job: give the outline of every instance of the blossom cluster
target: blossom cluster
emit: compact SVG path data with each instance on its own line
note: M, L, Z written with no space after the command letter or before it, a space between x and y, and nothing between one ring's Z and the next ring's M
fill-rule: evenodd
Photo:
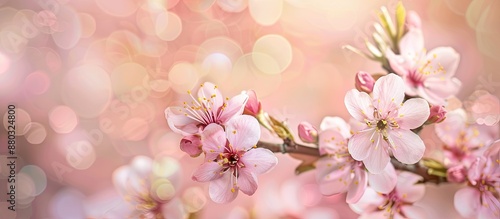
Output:
M346 120L335 116L326 116L318 128L307 122L299 123L297 134L301 142L297 141L287 125L264 112L255 92L245 91L231 98L224 98L216 85L206 82L202 84L195 95L188 91L189 100L184 102L183 106L169 107L165 110L166 121L172 131L182 136L179 146L182 151L192 157L204 156L203 161L192 175L192 180L199 182L209 182L208 191L210 199L218 204L234 201L240 191L247 195L253 195L258 187L257 175L271 171L278 161L273 152L312 155L316 159L306 168L296 168L299 172L314 169L321 194L328 195L346 193L346 201L352 210L360 214L360 218L428 218L425 209L413 204L422 199L425 193L425 183L456 183L463 187L455 193L454 204L457 210L463 217L500 218L500 146L498 126L491 126L471 121L469 112L461 106L454 106L450 102L460 90L461 82L454 76L459 66L460 56L452 47L440 47L426 51L421 20L415 12L407 12L400 2L396 8L396 23L392 21L385 7L381 9L380 22L375 24L374 44L367 42L368 54L350 46L345 47L379 63L388 73L375 75L361 70L355 75L354 88L345 94L344 105L351 118ZM147 192L138 191L134 182L129 187L117 182L120 188L130 187L141 204L136 205L154 215L168 203L177 203L173 197L154 197ZM422 138L422 130L429 130L438 137L443 144L435 148L427 147ZM261 126L283 140L283 144L270 144L261 142ZM133 167L117 171L116 179L121 182L129 174L141 174L141 170Z

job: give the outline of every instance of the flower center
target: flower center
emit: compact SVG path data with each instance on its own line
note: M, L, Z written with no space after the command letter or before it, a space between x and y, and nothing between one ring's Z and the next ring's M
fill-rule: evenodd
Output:
M382 130L384 130L387 126L388 122L386 120L382 119L383 120L379 120L377 123L377 129Z

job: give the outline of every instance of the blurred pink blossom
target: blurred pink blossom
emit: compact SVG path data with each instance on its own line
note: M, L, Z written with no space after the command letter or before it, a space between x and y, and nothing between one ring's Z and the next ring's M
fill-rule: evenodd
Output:
M164 218L184 218L186 213L181 202L176 196L176 191L179 187L180 169L178 162L174 159L166 157L154 161L150 158L145 156L136 156L129 165L122 166L115 170L113 174L113 182L115 187L124 198L127 201L133 206L130 213L130 218L145 218L149 219Z
M416 28L412 28L404 35L399 44L400 54L395 54L390 48L386 52L387 58L393 71L404 78L406 86L406 94L410 96L419 96L425 99L434 105L445 105L446 99L458 93L462 83L454 76L459 63L460 57L458 53L451 47L439 47L434 49L429 52L424 48L424 41L422 31Z
M421 19L417 12L413 11L408 11L406 17L405 22L406 20L406 26L407 30L412 29L421 29Z
M348 152L347 146L348 138L346 138L335 128L340 127L348 128L345 131L349 132L349 126L343 119L336 117L326 117L323 121L321 125L326 130L321 130L319 137L319 149L321 154L326 155L318 160L316 164L317 174L317 180L320 186L321 192L325 195L332 195L340 193L347 192L346 203L357 203L364 193L368 183L379 192L390 192L394 187L396 183L396 173L391 163L388 163L383 172L379 174L373 174L367 173L362 162L354 160ZM332 120L337 122L339 125L332 125ZM324 124L329 122L329 126Z
M228 98L224 99L217 86L209 82L204 82L198 91L197 98L193 97L190 91L188 91L192 99L191 103L184 102L184 107L169 107L165 110L165 114L169 127L175 132L185 136L200 133L207 125L214 123L223 125L234 116L241 115L248 99L248 95L243 93L236 96L230 99Z
M466 170L464 166L462 165L458 165L456 166L455 166L448 168L447 173L447 179L449 182L456 183L460 183L465 182L466 178Z
M398 177L397 184L394 190L387 194L376 193L373 189L368 188L363 196L357 204L350 204L351 209L362 215L359 217L363 219L384 218L402 218L423 219L427 218L425 210L412 204L422 199L425 193L425 185L416 183L422 178L415 174L408 172L399 172Z
M301 122L298 126L298 133L299 137L303 142L310 143L316 143L318 140L318 133L316 128L311 124L307 122Z
M456 210L464 217L471 217L476 216L477 218L492 219L500 217L500 202L497 197L500 193L500 162L498 158L500 157L500 142L498 141L482 156L477 158L472 164L467 174L469 185L468 187L461 189L455 193L454 202Z
M349 152L355 160L362 161L367 169L372 173L376 174L382 172L389 162L390 158L390 153L392 153L398 161L407 164L412 164L418 162L422 157L425 150L425 146L423 142L417 134L413 133L410 129L415 129L422 125L427 119L430 113L428 104L424 99L418 98L413 98L403 103L405 86L403 80L398 76L394 74L390 74L380 78L375 84L372 98L366 92L360 92L354 89L348 92L345 97L345 104L350 114L359 121L367 124L367 128L359 131L355 133L348 143L348 148Z
M356 74L355 79L355 85L356 89L362 92L371 93L373 89L373 87L375 83L375 79L368 73L363 71L360 71Z
M466 113L463 109L457 109L447 113L447 119L440 123L435 125L435 131L440 140L444 143L443 149L445 158L444 162L445 166L463 165L468 168L485 146L491 144L498 136L498 128L499 127L473 124L467 123L468 117Z
M210 181L209 190L209 196L214 202L221 203L226 203L234 200L237 196L239 190L248 195L253 195L258 186L257 181L257 174L261 174L267 172L273 168L278 162L276 157L272 152L267 149L255 147L260 137L260 129L259 124L255 118L247 115L242 115L235 117L228 121L225 129L219 125L215 124L208 125L202 135L203 150L206 156L206 162L201 165L195 172L191 178L196 181L203 182Z

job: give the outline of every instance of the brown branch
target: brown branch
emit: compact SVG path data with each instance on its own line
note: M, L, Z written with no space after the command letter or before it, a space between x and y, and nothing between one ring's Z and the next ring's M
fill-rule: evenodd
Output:
M283 144L264 142L260 141L257 143L257 147L265 148L275 153L282 153L299 154L312 156L316 157L320 157L319 148L310 147L305 145L299 144L289 139L285 139ZM427 167L420 162L413 164L403 164L395 159L391 157L391 163L393 164L394 168L398 170L411 172L415 174L420 175L423 179L420 183L433 183L438 184L447 182L446 177L436 175L431 173L433 169Z

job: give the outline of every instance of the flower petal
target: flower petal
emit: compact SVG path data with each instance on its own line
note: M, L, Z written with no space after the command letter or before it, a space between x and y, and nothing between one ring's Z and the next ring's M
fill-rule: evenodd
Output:
M335 130L325 130L319 134L318 146L321 155L326 154L343 154L347 152L347 141L340 132L339 132Z
M375 128L370 128L372 129L367 129L357 133L352 136L348 143L348 150L352 157L356 160L360 161L366 159L369 155L370 154L373 147L376 147L379 142L378 139L378 135L375 130Z
M431 62L426 66L432 67L429 77L439 77L437 78L443 77L450 78L455 75L460 59L460 55L453 48L449 47L439 47L434 49L433 49L427 53L426 58Z
M398 181L396 185L396 189L398 192L399 199L400 198L406 202L411 203L413 203L419 200L424 196L425 192L425 185L423 184L418 184L416 183L422 179L422 177L421 176L408 172L400 172L398 176Z
M342 171L347 173L346 174L340 175L339 174L337 180L335 180L323 181L319 182L319 186L320 192L324 195L332 195L342 193L347 191L349 187L352 182L352 177L350 176L350 172L346 171Z
M389 74L382 77L377 80L374 86L373 94L374 106L384 114L390 111L394 111L392 109L399 106L403 101L405 94L405 85L403 79L399 76L395 74Z
M193 173L192 180L200 182L205 182L214 180L220 178L223 174L222 175L223 168L219 163L211 161L209 161L204 163L199 167L198 167L196 171Z
M212 110L215 114L217 111L223 104L224 99L221 93L218 89L217 86L209 82L205 82L205 83L201 85L197 93L198 98L201 103L205 103L207 108Z
M397 175L395 170L392 164L388 163L384 170L384 171L379 174L376 174L368 173L368 180L370 187L374 189L376 191L381 193L386 194L390 193L395 187L397 182Z
M362 214L366 212L371 212L377 210L379 206L380 206L386 201L384 197L369 187L365 189L365 191L361 198L358 202L353 204L349 204L350 208L355 212L359 214Z
M222 111L220 115L219 120L224 124L228 122L229 120L235 116L242 115L249 97L246 93L242 93L242 94L237 95L230 99L225 107L221 108Z
M165 111L165 116L168 124L171 130L176 133L184 135L190 135L195 134L199 132L199 129L195 126L200 123L199 122L188 117L182 107L168 107Z
M440 139L442 141L448 146L454 146L456 141L460 137L461 133L465 128L467 117L466 112L462 109L459 109L447 112L446 119L442 122L435 125L435 130L436 134Z
M422 207L411 205L403 205L401 208L401 212L405 214L403 215L406 217L400 217L403 218L420 219L424 219L428 218L428 216L426 212Z
M356 168L355 171L353 180L350 185L347 192L346 202L349 203L355 203L359 201L364 193L367 187L367 174L365 170L360 168Z
M363 160L363 162L368 171L373 174L378 174L382 172L385 168L389 162L390 158L388 153L387 150L387 144L385 141L381 140L378 146L372 149L370 154L367 158Z
M230 178L233 175L230 173L226 173L220 178L210 182L209 189L209 195L212 200L217 203L227 203L233 201L237 196L239 191L237 187L235 187Z
M424 82L423 86L418 87L417 91L418 95L427 100L434 105L443 105L446 103L446 99L450 98L451 96L456 95L459 91L462 85L461 81L456 78L448 78L450 79L442 78L427 78Z
M257 189L258 185L258 181L254 173L247 170L241 169L239 169L239 176L237 181L237 185L240 190L245 194L249 195L253 195Z
M466 187L466 188L461 189L456 192L454 198L454 204L455 208L460 214L461 215L465 217L471 217L477 214L480 206L480 192L474 188L470 187Z
M316 163L316 177L318 182L320 183L328 181L337 181L341 178L346 178L350 177L351 172L352 168L351 167L351 163L346 163L345 159L338 159L334 156L335 157L328 157L328 156L319 159Z
M328 117L324 117L320 125L320 130L325 130L329 129L334 130L342 134L343 137L347 139L347 138L351 137L350 129L351 131L351 129L349 124L343 119L339 117L332 117L326 116Z
M348 91L344 99L344 102L346 107L348 111L351 115L352 116L359 121L365 122L364 121L365 119L372 120L373 120L373 111L372 100L370 96L366 93L364 92L360 92L355 89L351 89L353 90Z
M201 134L201 136L202 148L206 155L206 160L212 160L216 158L220 153L224 152L224 147L225 149L227 138L226 140L226 135L223 129L220 125L214 123L207 126Z
M245 151L251 148L256 145L260 138L261 130L258 121L254 117L247 115L242 115L231 118L233 119L229 120L226 126L226 132L227 138L234 149L241 151Z
M185 136L185 137L181 139L180 145L180 149L188 154L192 157L196 157L200 155L202 151L201 147L202 145L201 141L201 137L197 135L188 135L190 136Z
M419 136L411 131L409 130L400 129L396 130L391 130L389 133L389 141L391 145L391 150L395 158L399 161L405 164L413 164L417 162L422 158L425 151L425 146L423 142Z
M401 76L406 76L409 72L413 66L412 60L404 59L406 58L400 55L396 55L389 47L386 51L386 57L391 67L394 72L395 73Z
M262 174L267 172L271 170L278 163L278 159L276 157L274 153L267 149L261 148L256 148L250 150L243 154L242 158L241 156L241 161L245 164L245 168L249 171L256 174Z
M400 50L400 54L408 59L413 59L416 57L420 57L424 52L424 39L423 34L421 30L416 28L412 28L402 37L400 42L399 45Z
M396 120L398 124L401 129L414 129L422 125L428 118L430 114L430 109L427 101L421 98L413 98L404 102L402 107L398 111L398 116Z

